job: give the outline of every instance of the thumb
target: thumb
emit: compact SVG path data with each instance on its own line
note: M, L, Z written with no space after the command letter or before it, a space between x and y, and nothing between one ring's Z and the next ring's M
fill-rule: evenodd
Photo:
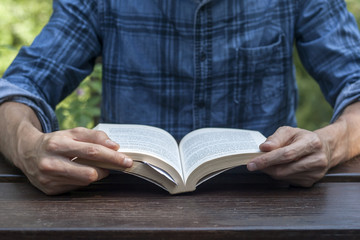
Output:
M111 140L105 132L97 130L82 128L83 127L79 127L69 130L68 130L72 136L74 140L84 142L92 143L101 145L114 150L118 150L120 146L115 142Z
M273 135L269 136L264 143L263 143L259 146L260 150L264 152L268 152L285 146L289 144L293 138L294 134L294 128L285 126L287 127L281 127L276 130Z

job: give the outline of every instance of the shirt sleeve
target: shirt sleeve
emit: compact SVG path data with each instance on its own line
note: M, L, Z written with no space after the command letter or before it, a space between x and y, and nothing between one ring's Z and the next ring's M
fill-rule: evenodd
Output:
M17 101L28 105L36 111L45 133L59 129L54 110L57 104L74 90L85 77L90 74L93 69L96 57L100 55L101 47L97 9L97 0L53 0L53 13L48 23L30 46L22 48L13 62L0 80L0 103L7 101Z
M328 102L334 107L334 113L331 121L335 121L343 111L345 107L354 102L359 100L360 96L360 33L354 17L349 13L343 0L321 0L317 1L307 0L300 5L299 14L297 19L295 36L298 52L304 66L314 79L318 82L323 93Z

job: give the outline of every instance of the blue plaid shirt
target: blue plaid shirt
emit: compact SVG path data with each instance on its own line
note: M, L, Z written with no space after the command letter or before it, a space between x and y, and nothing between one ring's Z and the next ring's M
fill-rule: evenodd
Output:
M178 139L193 129L204 127L226 127L256 129L269 136L281 125L296 126L295 113L297 94L293 64L293 46L295 42L305 67L318 82L326 98L335 109L333 119L337 118L343 109L350 103L360 99L360 38L357 25L342 0L212 0L165 0L161 1L129 0L54 0L54 12L49 22L30 47L23 47L0 81L0 102L10 100L26 103L37 111L45 132L56 130L58 126L54 112L55 106L79 85L81 80L91 73L96 58L102 55L103 69L103 93L101 121L111 123L129 123L155 125L168 131Z

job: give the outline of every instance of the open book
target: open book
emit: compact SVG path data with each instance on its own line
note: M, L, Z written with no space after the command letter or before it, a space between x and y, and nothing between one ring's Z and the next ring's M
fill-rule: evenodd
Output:
M247 164L250 159L260 154L259 145L265 141L265 137L260 133L256 131L224 128L206 128L195 130L186 135L178 144L174 138L166 131L155 127L140 125L116 124L99 124L95 129L104 131L114 141L121 145L119 151L124 153L133 159L134 163L131 168L123 169L117 169L146 179L162 187L172 194L194 191L198 185L210 178L222 172L234 167ZM102 167L115 169L111 166L99 166Z

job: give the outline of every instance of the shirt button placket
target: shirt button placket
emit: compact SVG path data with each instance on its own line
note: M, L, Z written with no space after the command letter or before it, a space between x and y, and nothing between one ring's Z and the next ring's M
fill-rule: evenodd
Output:
M206 61L207 57L206 53L204 52L206 51L201 51L200 54L200 61L202 62Z
M206 8L209 7L205 5L201 7L198 11L196 16L195 33L195 64L196 74L195 78L194 101L194 110L193 108L194 116L194 128L198 128L205 127L206 100L206 83L208 72L207 65L208 67L207 44L206 34L207 32L207 13Z

